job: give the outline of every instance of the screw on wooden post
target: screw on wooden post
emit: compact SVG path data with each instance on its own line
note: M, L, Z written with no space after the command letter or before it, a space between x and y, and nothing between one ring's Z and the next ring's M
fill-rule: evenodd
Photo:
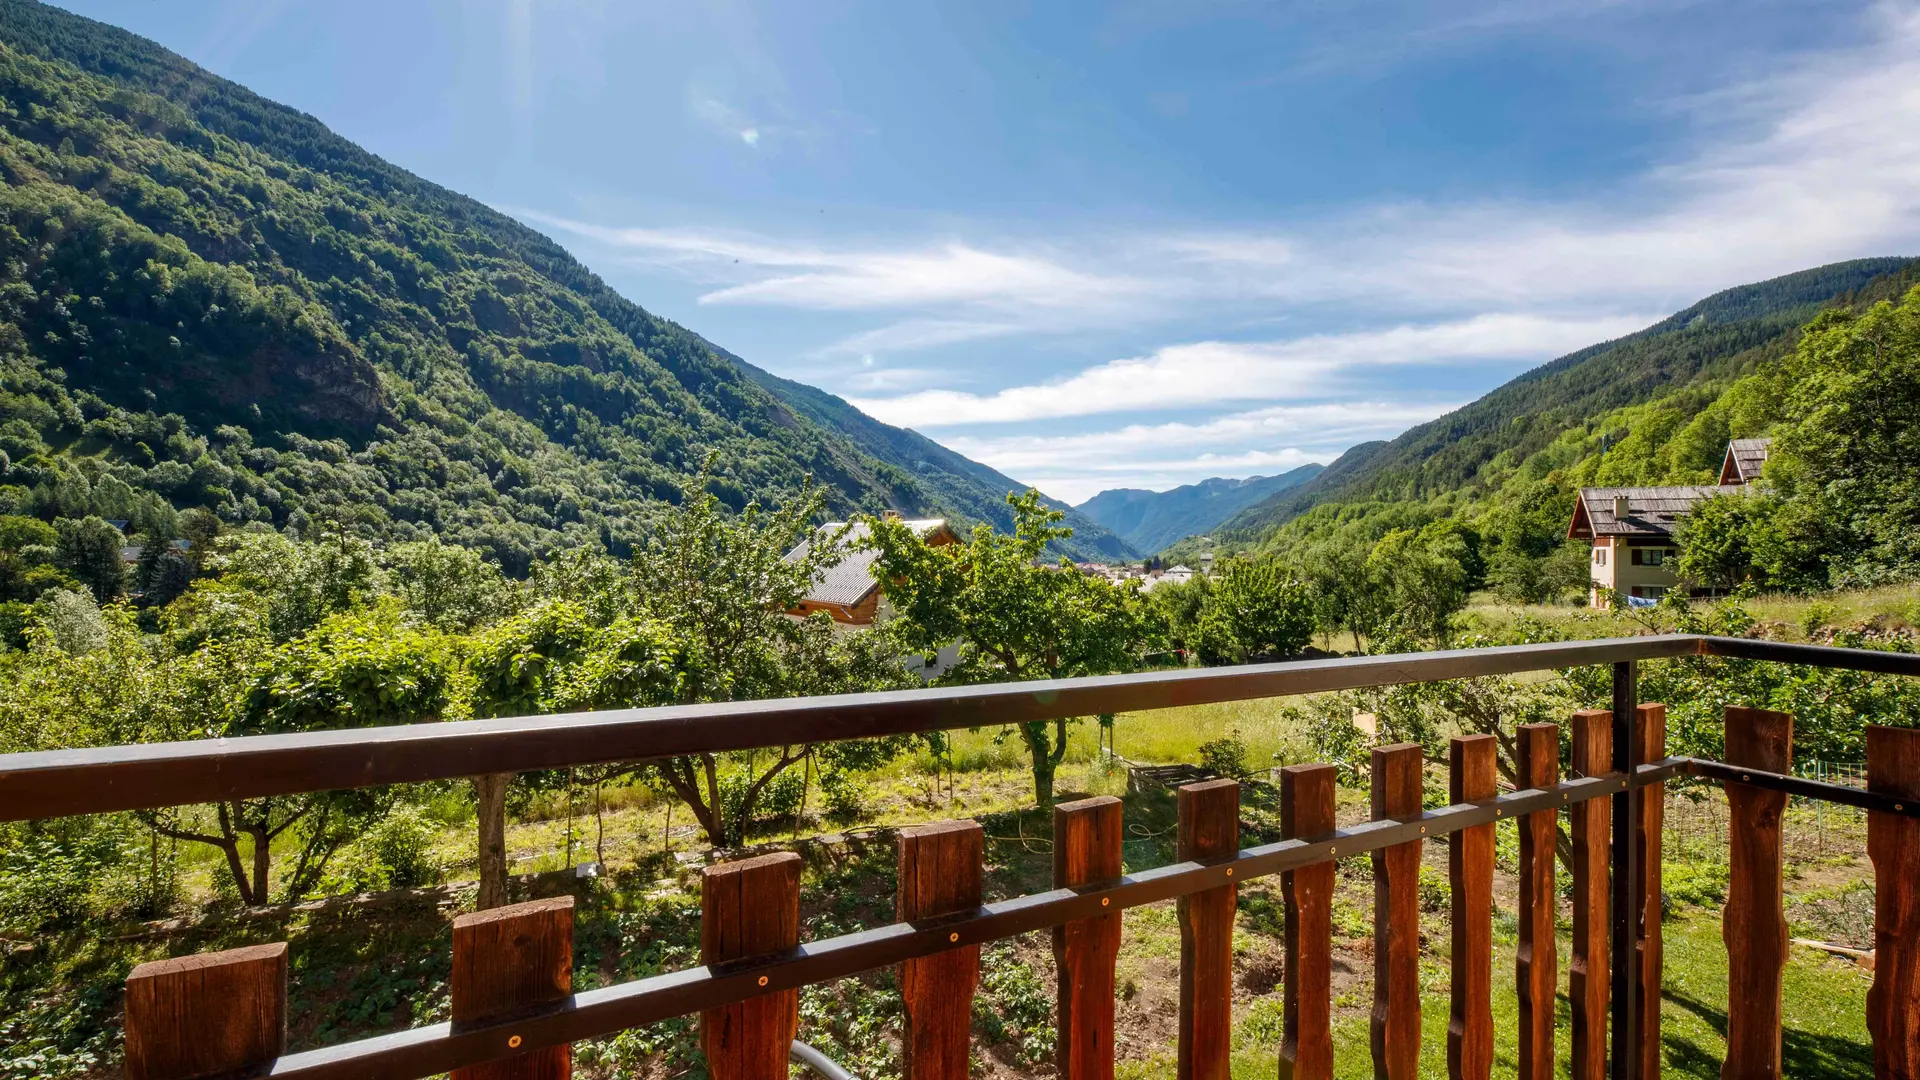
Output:
M1920 1079L1920 819L1878 811L1868 812L1868 851L1876 874L1874 975L1867 999L1868 1027L1873 1043L1875 1076ZM1899 729L1875 725L1866 728L1868 790L1906 800L1920 800L1920 729Z
M129 1080L186 1080L261 1069L285 1052L288 945L276 943L145 963L133 968L126 981L125 1034L125 1072Z
M1229 1080L1231 1059L1232 939L1237 901L1237 885L1231 884L1180 898L1177 905L1181 936L1181 957L1177 1073L1180 1080ZM1239 849L1240 784L1229 779L1185 785L1178 790L1178 860L1206 863L1234 857Z
M900 964L899 980L907 1021L903 1047L905 1080L968 1080L973 1001L980 973L980 945L970 944ZM902 828L899 834L896 918L908 923L978 909L982 901L983 831L978 822L963 820Z
M1122 929L1120 912L1112 911L1055 927L1052 937L1057 970L1057 1071L1062 1080L1111 1080L1113 1073L1115 998L1115 967ZM1054 809L1054 887L1075 888L1116 880L1122 873L1123 805L1117 798L1103 796L1057 805Z
M1661 934L1662 916L1662 875L1661 864L1665 785L1661 783L1644 788L1638 823L1642 892L1636 943L1640 956L1639 1080L1660 1080L1663 1052L1660 1037L1660 1019L1663 948ZM1666 707L1661 703L1639 703L1636 730L1641 741L1636 760L1646 764L1666 758Z
M565 896L488 909L456 917L452 926L451 1019L456 1026L493 1020L564 1000L571 994L573 897ZM544 1046L509 1058L505 1054L521 1045L521 1035L510 1033L501 1035L500 1059L451 1071L453 1080L567 1080L571 1075L571 1045Z
M1332 1077L1331 1004L1331 901L1335 880L1335 864L1330 861L1288 871L1281 876L1284 904L1284 966L1283 1035L1279 1061L1279 1080L1328 1080ZM1330 764L1308 764L1284 767L1281 774L1282 830L1286 840L1321 841L1334 832L1336 771Z
M799 932L798 904L801 861L797 854L784 852L709 866L702 871L701 960L709 966L785 953L798 946ZM798 1032L798 990L790 989L761 995L735 1004L705 1010L702 1016L702 1044L713 1080L787 1080L790 1047Z
M1557 959L1555 930L1557 810L1548 809L1516 818L1519 840L1518 892L1519 926L1516 954L1516 977L1519 1005L1518 1080L1554 1080ZM1516 769L1519 783L1527 789L1549 790L1559 782L1559 738L1556 724L1527 724L1517 727Z
M1783 817L1787 803L1787 794L1730 781L1725 784L1729 807L1729 877L1722 921L1723 938L1728 949L1730 997L1727 1018L1727 1055L1722 1066L1725 1077L1779 1077L1782 1063L1782 995L1788 940L1783 897ZM1787 712L1728 706L1724 713L1726 762L1736 766L1779 773L1790 772L1793 719Z
M1490 823L1454 832L1449 845L1449 873L1452 897L1451 922L1451 1006L1447 1040L1449 1073L1452 1080L1488 1080L1493 1060L1493 1024L1491 1012L1492 900L1494 861L1494 825ZM1449 802L1457 804L1496 797L1496 738L1490 734L1477 734L1452 739L1449 746Z
M1573 924L1569 974L1571 1052L1570 1073L1572 1080L1606 1080L1609 979L1609 932L1610 807L1605 799L1590 799L1569 808L1569 828L1572 846ZM1573 714L1571 768L1574 777L1600 776L1612 771L1612 713L1607 710L1579 710Z
M1418 879L1423 841L1417 839L1372 852L1375 885L1374 931L1375 991L1369 1041L1377 1080L1416 1080L1421 1040ZM1414 820L1423 813L1424 756L1416 744L1397 744L1373 749L1371 757L1371 807L1373 820Z

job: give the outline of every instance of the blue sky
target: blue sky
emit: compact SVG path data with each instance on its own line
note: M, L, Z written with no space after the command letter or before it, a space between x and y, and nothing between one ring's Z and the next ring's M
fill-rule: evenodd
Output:
M511 213L555 237L627 296L770 370L823 388L1076 503L1108 486L1166 487L1203 478L1277 472L1429 419L1556 355L1639 327L1718 289L1844 258L1920 252L1920 7L1902 3L1370 0L1338 5L1190 0L1183 3L634 3L561 0L281 0L70 0L73 9L147 35L213 70L301 110L403 167Z

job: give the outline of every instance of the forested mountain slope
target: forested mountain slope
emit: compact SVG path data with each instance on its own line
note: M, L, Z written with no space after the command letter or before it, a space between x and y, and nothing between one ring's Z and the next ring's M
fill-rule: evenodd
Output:
M1410 430L1348 464L1353 451L1313 481L1247 509L1223 525L1217 533L1238 544L1254 543L1312 508L1328 503L1417 502L1496 484L1503 472L1612 412L1694 385L1709 399L1727 381L1792 351L1802 325L1825 306L1857 306L1876 299L1896 299L1920 277L1920 259L1872 258L1834 264L1720 292L1640 332L1575 352L1524 374L1459 410ZM1702 431L1700 452L1717 462L1726 434ZM1611 434L1595 431L1596 450Z
M1300 486L1320 474L1325 467L1313 463L1273 476L1258 476L1241 479L1213 478L1161 492L1138 489L1109 489L1096 494L1076 509L1119 534L1124 540L1141 551L1156 552L1185 537L1204 534L1242 510L1276 494Z
M825 430L844 436L861 452L908 473L932 501L951 514L970 521L986 521L1003 533L1013 530L1013 512L1006 500L1007 492L1020 489L1023 485L987 466L963 456L911 430L887 425L865 414L841 398L820 389L771 374L716 346L715 351L727 358L787 406ZM1075 529L1072 537L1052 541L1050 549L1079 560L1136 558L1142 551L1093 518L1057 500L1045 499L1045 504L1066 513L1066 524Z
M338 137L313 118L256 96L135 35L26 0L0 0L0 451L0 512L130 519L134 531L164 532L173 510L204 506L231 520L286 525L331 520L389 540L436 534L489 551L513 571L547 548L596 539L622 551L711 455L710 488L732 506L797 490L809 473L827 490L832 511L941 509L926 487L792 411L694 334L627 302L547 238L472 200L415 177Z

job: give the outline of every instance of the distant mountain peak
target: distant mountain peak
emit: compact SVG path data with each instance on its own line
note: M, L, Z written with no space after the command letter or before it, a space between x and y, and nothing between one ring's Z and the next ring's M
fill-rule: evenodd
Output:
M1155 552L1187 536L1203 534L1252 505L1313 480L1325 467L1311 463L1278 475L1237 478L1209 478L1163 492L1126 488L1104 490L1075 508L1115 532L1130 545L1144 552Z

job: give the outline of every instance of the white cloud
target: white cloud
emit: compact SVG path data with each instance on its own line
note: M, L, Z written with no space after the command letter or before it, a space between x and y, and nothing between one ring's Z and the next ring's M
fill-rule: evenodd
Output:
M1016 323L922 319L915 319L892 324L848 336L812 351L811 356L864 355L907 352L1015 334L1025 329Z
M1060 259L1040 252L990 250L958 240L918 248L833 250L813 245L789 245L748 234L713 231L604 226L529 210L519 210L523 218L597 242L634 259L722 277L752 278L701 294L701 304L745 304L837 311L961 307L999 309L1110 310L1155 289L1148 279L1072 268ZM965 320L924 319L919 324L958 325ZM798 271L764 277L765 269Z
M1107 487L1128 486L1162 489L1211 477L1278 473L1312 462L1328 462L1357 441L1388 437L1457 408L1457 404L1380 401L1355 401L1276 406L1230 414L1201 422L1134 424L1115 429L1074 434L958 435L941 439L951 449L1039 487L1052 496L1077 502Z
M701 304L755 304L819 310L855 310L963 304L1076 309L1109 304L1126 294L1147 291L1148 283L1071 269L1043 256L994 252L956 242L925 250L864 252L822 257L802 273L769 278L712 291L700 297Z
M1200 406L1220 403L1316 398L1337 390L1344 374L1369 366L1485 360L1542 360L1643 327L1655 319L1644 315L1564 318L1499 314L1437 324L1259 342L1206 341L1165 347L1148 356L1109 362L1056 381L1012 387L988 394L933 390L890 398L855 398L854 405L886 422L909 427L939 427Z
M956 435L942 441L952 449L1005 471L1030 472L1037 469L1069 467L1099 471L1123 471L1130 463L1167 467L1203 459L1216 460L1240 447L1284 444L1313 450L1259 451L1300 455L1294 464L1315 460L1354 442L1398 432L1457 408L1457 404L1354 401L1270 407L1230 414L1200 422L1132 424L1115 429L1067 435L1021 434L1002 436ZM1294 459L1274 458L1269 465Z

